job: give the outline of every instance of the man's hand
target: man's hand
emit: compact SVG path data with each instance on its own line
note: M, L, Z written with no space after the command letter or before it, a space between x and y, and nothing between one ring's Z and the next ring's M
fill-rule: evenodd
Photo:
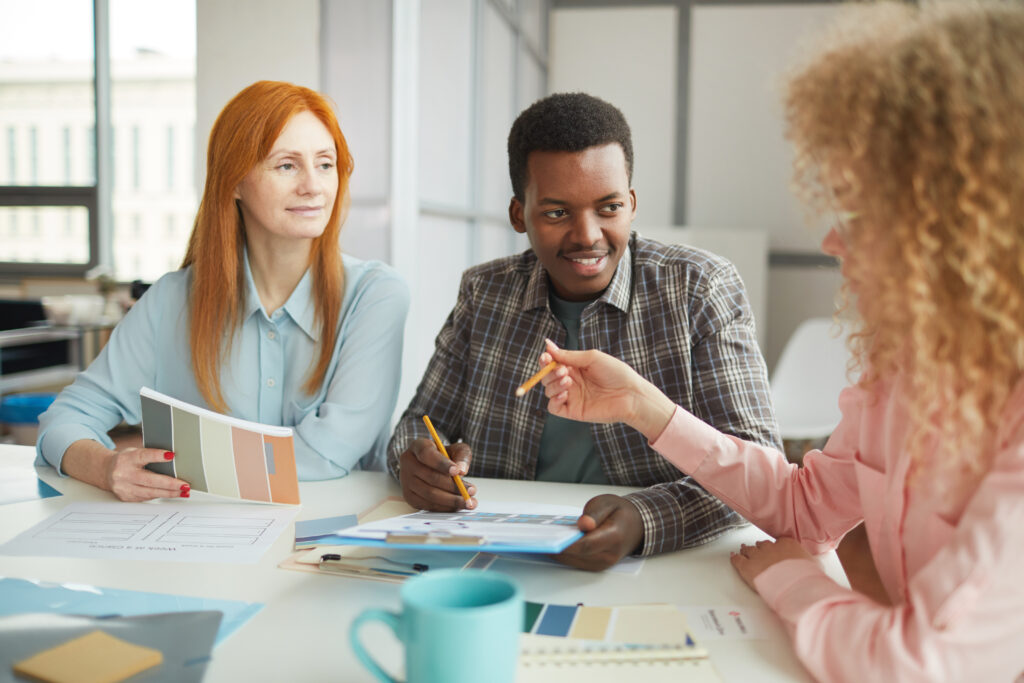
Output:
M759 541L753 546L741 545L739 552L731 553L731 563L749 587L754 588L754 579L762 572L777 563L789 559L811 559L811 555L794 539L784 536L776 541L764 540Z
M476 508L477 502L474 497L477 488L467 482L463 481L471 497L468 502L463 499L452 477L457 474L462 475L467 474L472 457L471 449L467 444L457 443L445 446L451 461L439 451L431 439L422 438L413 441L409 448L401 454L399 462L399 475L404 499L410 505L418 509L436 511L448 511Z
M555 557L562 563L580 569L591 571L600 571L608 568L641 546L644 537L642 518L638 509L628 500L617 495L605 494L596 497L588 501L578 522L578 527L586 535Z

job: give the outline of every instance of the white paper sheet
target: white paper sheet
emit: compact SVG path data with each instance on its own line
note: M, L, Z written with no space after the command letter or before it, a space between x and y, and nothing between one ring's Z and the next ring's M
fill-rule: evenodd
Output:
M693 606L683 605L678 608L685 614L691 631L697 641L763 639L769 631L778 630L778 625L773 623L774 617L766 607L740 606Z
M196 505L188 501L158 503L72 503L0 547L0 554L194 562L255 563L287 527L299 509L237 504Z

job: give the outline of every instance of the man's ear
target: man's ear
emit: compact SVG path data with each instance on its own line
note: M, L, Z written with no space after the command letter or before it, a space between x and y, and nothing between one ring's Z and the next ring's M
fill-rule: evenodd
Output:
M521 201L513 195L508 209L510 222L514 230L519 233L526 233L526 227L524 217L524 207Z
M637 211L637 199L635 189L630 188L629 194L631 199L632 208L631 215L631 219L635 218Z

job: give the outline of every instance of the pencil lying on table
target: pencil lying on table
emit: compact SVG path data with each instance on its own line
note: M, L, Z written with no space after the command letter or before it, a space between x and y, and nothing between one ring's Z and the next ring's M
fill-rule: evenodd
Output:
M427 415L423 415L423 420L429 431L438 449L446 458L451 459ZM470 499L468 492L460 476L457 473L453 478L463 498L468 502Z
M515 396L519 397L523 396L538 383L538 382L558 365L556 361L551 361L519 387L515 392Z

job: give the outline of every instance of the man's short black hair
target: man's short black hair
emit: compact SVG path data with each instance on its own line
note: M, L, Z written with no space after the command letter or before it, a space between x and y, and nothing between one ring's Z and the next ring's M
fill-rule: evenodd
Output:
M620 110L602 99L583 93L556 93L537 101L521 113L513 123L508 139L509 172L515 197L523 201L527 179L527 160L531 151L560 151L577 152L596 146L618 143L624 152L628 177L631 184L633 165L633 153L630 128Z

